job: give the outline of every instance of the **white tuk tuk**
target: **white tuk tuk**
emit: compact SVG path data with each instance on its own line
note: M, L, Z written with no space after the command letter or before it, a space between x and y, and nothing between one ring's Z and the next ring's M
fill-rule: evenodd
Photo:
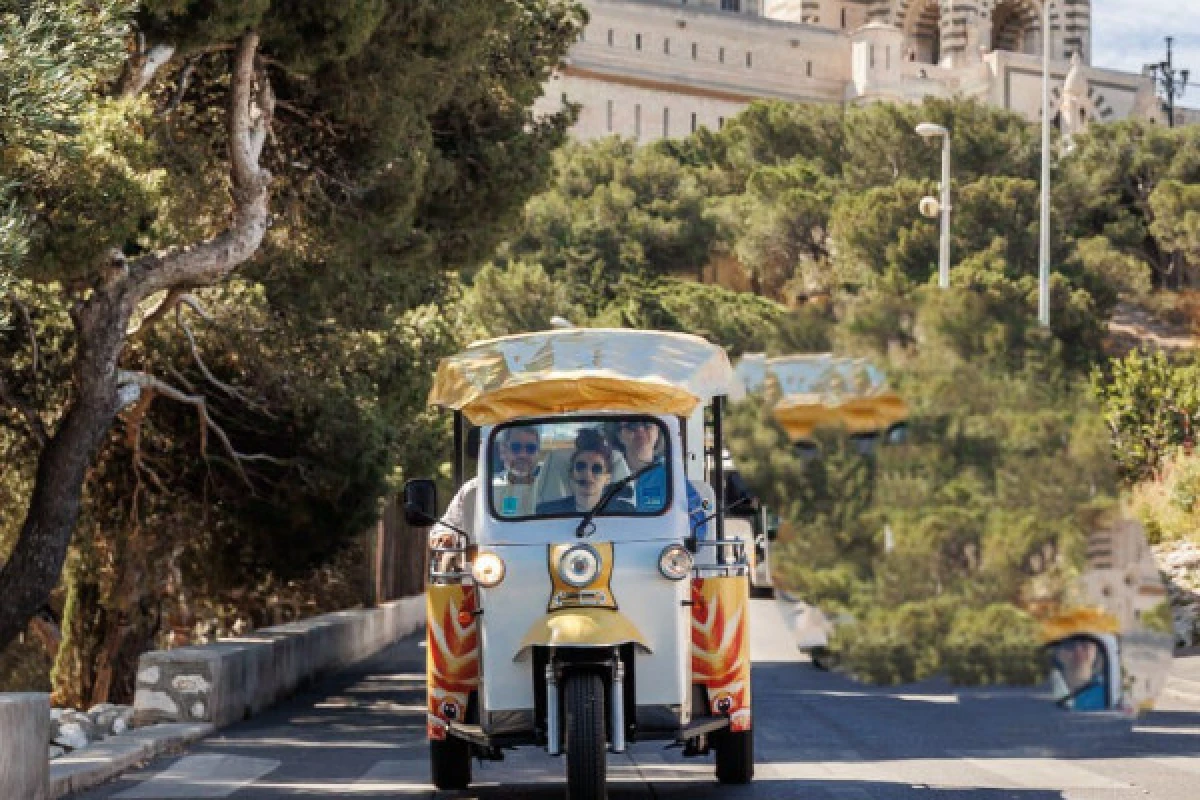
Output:
M568 797L587 800L606 796L606 752L622 753L631 743L655 740L681 744L687 757L715 753L717 780L726 783L749 783L753 774L747 570L743 543L725 539L720 459L708 481L688 478L688 465L704 464L704 433L689 435L689 421L704 420L720 453L723 399L734 383L725 351L694 336L631 330L569 329L512 336L478 343L440 364L429 404L454 411L456 496L452 511L435 526L427 591L428 731L433 784L442 789L464 789L471 783L471 758L500 759L508 748L531 746L565 757ZM414 525L434 524L437 505L433 481L415 479L405 485L405 517ZM463 473L469 426L479 426L479 464L471 480Z

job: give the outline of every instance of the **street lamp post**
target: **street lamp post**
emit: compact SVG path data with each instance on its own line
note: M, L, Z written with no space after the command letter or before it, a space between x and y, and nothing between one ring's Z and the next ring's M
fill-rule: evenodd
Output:
M1050 127L1050 71L1052 42L1050 23L1050 0L1044 0L1043 41L1042 132L1041 214L1040 227L1039 258L1039 324L1043 327L1050 327L1050 293L1049 289L1050 229L1051 140Z
M926 139L941 138L943 143L941 188L939 205L941 217L939 264L939 287L943 289L949 288L950 256L951 195L950 191L951 171L951 142L950 133L945 127L932 123L921 123L916 128L916 132Z

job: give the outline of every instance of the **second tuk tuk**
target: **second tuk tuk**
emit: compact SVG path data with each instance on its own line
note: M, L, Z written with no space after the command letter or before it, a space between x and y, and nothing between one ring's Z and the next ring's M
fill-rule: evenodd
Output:
M695 336L644 331L568 329L512 336L478 343L440 363L429 403L454 412L456 495L445 517L434 525L427 590L427 697L432 781L440 789L464 789L472 782L472 758L500 759L509 748L534 747L565 757L568 797L587 800L606 796L606 752L621 753L632 743L654 740L681 745L686 756L715 755L716 778L723 783L749 783L754 771L750 675L747 567L743 543L725 538L720 458L706 481L688 474L690 465L705 464L705 435L689 435L690 423L700 418L720 453L723 400L735 383L725 351ZM434 524L437 504L433 481L416 479L405 485L405 515L412 525ZM473 477L466 476L466 446L473 425L478 427L478 461Z
M847 432L860 454L869 455L879 446L904 441L909 408L887 383L885 372L863 359L823 354L801 354L769 358L760 354L748 354L739 361L736 371L740 392L763 394L774 417L799 455L805 458L820 457L813 435L820 427L840 427ZM835 625L814 605L792 599L792 628L800 649L810 651L815 667L829 667L828 641ZM753 537L751 587L774 592L770 552L779 523L770 509L760 505Z

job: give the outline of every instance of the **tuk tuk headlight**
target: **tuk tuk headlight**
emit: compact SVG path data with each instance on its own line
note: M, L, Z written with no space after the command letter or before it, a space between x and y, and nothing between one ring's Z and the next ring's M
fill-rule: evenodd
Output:
M592 583L600 574L602 563L600 556L593 548L585 544L579 544L570 548L560 557L558 565L558 574L562 581L572 587L578 589L584 588Z
M497 554L490 552L481 552L475 559L472 565L472 575L475 582L485 588L491 588L502 582L505 576L506 568L503 560Z
M693 567L693 558L686 548L679 544L670 544L661 551L659 563L660 572L665 578L676 581L685 579L690 573Z

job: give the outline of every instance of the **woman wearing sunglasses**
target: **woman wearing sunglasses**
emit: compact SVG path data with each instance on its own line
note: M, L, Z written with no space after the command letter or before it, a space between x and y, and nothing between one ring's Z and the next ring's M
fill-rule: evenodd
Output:
M580 431L576 437L571 462L570 482L573 494L556 500L540 503L537 508L538 515L580 513L591 511L600 500L611 481L613 466L613 450L601 431L591 428ZM621 514L634 512L634 505L620 498L609 501L603 513Z

